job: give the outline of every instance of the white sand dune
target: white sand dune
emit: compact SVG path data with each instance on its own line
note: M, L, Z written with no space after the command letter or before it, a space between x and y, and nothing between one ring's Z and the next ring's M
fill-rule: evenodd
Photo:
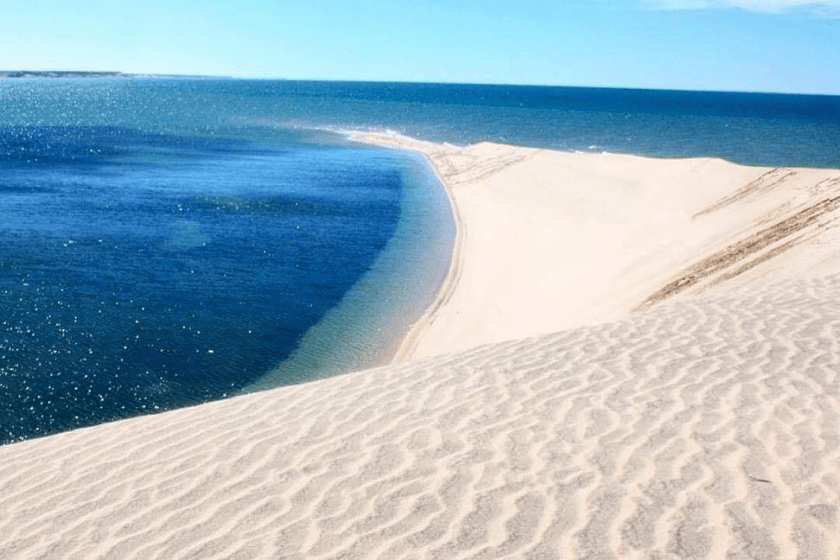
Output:
M840 303L835 210L840 171L758 170L711 160L664 161L630 157L563 154L489 145L461 149L424 146L453 193L462 230L455 268L439 302L413 333L409 360L366 371L0 447L0 558L267 558L527 558L536 559L681 558L840 559ZM488 226L507 216L524 230L507 230L508 244ZM472 277L505 267L524 266L505 279ZM580 211L571 211L554 199L580 197ZM674 194L647 182L648 177L666 177ZM481 208L482 188L488 198L508 207Z
M840 274L840 230L835 228L840 204L840 170L776 169L736 165L719 159L657 159L615 154L578 154L484 143L462 148L419 141L393 134L356 134L355 139L424 153L448 186L459 224L459 246L449 283L441 297L403 347L400 357L417 357L619 319L648 302L683 293L696 293L713 287L724 289L810 275Z

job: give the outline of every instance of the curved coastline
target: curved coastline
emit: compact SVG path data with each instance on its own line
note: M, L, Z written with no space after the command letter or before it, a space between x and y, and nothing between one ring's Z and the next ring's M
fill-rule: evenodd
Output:
M434 149L446 149L445 145L433 144L390 132L351 131L346 134L353 141L415 153L423 157L429 167L433 171L446 194L455 228L455 232L449 264L446 275L438 290L433 302L425 309L420 317L409 328L391 359L391 363L412 359L422 336L434 322L438 315L451 298L458 284L463 264L463 249L468 230L452 192L452 188L444 171L434 159L432 155Z
M455 235L450 262L447 272L434 301L408 331L393 358L394 362L408 360L412 358L423 335L434 322L437 316L445 306L451 298L458 284L463 266L463 248L467 234L467 225L461 216L457 205L454 199L450 188L429 156L423 154L430 166L434 170L444 188L449 201L455 229Z
M240 393L250 393L286 385L305 382L386 364L394 360L403 342L440 294L441 286L445 285L451 259L450 243L455 245L458 228L453 219L453 208L447 188L423 154L402 150L395 157L394 164L400 167L406 190L402 203L401 220L393 236L368 270L333 309L307 331L289 356L264 375L245 387ZM451 227L455 233L450 237L447 232ZM367 145L359 148L369 150L373 146Z

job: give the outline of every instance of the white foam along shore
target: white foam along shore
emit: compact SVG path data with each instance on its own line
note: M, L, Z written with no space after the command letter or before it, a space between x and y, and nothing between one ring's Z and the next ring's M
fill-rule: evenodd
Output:
M840 170L749 168L711 159L661 160L613 154L572 154L488 144L459 148L386 135L366 135L363 140L425 153L448 188L457 214L459 237L450 274L438 300L412 332L397 363L360 372L0 447L0 558L837 558L840 554L840 245Z

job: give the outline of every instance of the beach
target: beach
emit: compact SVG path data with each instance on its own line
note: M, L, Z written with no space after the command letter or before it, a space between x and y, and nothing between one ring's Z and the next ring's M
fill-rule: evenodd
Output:
M447 188L458 230L450 270L437 299L412 329L391 365L0 447L0 558L807 558L837 558L840 554L840 234L840 170L748 167L713 158L659 159L608 153L576 153L484 143L462 147L418 141L395 134L355 134L352 139L424 154Z

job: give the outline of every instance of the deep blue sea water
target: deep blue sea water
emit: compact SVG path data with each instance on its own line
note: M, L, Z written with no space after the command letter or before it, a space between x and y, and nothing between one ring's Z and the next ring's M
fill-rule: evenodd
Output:
M0 444L130 416L194 404L250 390L332 375L383 362L432 298L446 271L454 231L445 196L426 164L418 156L352 144L340 131L350 129L389 129L425 139L463 144L486 140L567 150L620 152L665 157L715 156L746 164L840 167L840 97L509 86L271 81L155 78L111 78L103 79L17 79L0 81Z

